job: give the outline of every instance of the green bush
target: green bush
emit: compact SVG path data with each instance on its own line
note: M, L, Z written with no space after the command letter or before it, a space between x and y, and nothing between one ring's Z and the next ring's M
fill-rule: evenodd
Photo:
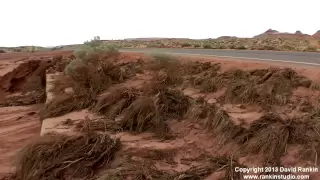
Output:
M84 42L84 45L81 46L73 52L73 54L77 59L81 59L82 62L86 64L91 63L95 63L101 58L113 56L119 54L119 52L116 46L112 44L107 44L102 42L104 41L101 41L99 36L95 36L93 40Z
M89 64L95 66L98 64L101 65L102 61L104 59L118 54L119 52L115 46L108 44L103 43L103 41L101 41L99 36L95 36L93 40L84 42L84 45L75 50L73 53L75 57L66 67L64 73L70 76L76 75L74 74L80 69L84 69L88 68Z
M197 48L201 47L201 45L197 44L195 44L194 47Z

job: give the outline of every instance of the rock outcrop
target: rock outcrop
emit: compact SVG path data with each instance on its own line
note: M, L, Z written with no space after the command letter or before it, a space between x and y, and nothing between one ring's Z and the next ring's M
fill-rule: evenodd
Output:
M279 33L277 30L269 29L267 31L262 34L275 34Z

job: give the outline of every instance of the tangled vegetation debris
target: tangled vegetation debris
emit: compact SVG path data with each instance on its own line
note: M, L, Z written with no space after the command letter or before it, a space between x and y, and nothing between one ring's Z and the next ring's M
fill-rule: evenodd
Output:
M80 136L50 135L46 135L25 147L21 152L16 172L18 179L31 180L54 179L77 178L89 178L98 170L103 166L110 163L113 160L115 152L120 148L120 142L116 139L111 139L108 135L104 134L89 133Z

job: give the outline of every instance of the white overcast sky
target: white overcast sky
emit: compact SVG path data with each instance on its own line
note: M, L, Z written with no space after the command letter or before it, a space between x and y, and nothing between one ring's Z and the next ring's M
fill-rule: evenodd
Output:
M165 37L188 38L214 38L225 35L230 35L241 37L251 37L265 31L270 28L283 32L294 32L299 29L304 33L312 34L320 30L319 15L320 0L200 0L1 0L0 5L0 46L38 45L43 46L48 46L79 43L98 35L103 39L115 39L141 37Z

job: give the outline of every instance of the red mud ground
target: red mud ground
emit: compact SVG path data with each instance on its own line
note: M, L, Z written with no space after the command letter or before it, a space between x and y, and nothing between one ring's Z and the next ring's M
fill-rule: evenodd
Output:
M34 138L40 136L40 122L38 113L42 105L38 104L39 105L25 106L1 107L0 112L0 178L6 174L13 172L14 168L14 159L19 149ZM180 161L184 158L194 158L198 156L200 151L214 155L219 154L226 154L230 153L228 149L233 149L232 145L223 149L218 151L214 141L211 137L204 133L202 129L196 124L188 122L179 123L175 121L171 121L170 127L174 133L181 137L171 142L150 142L148 135L142 135L138 137L130 135L122 134L122 141L128 141L131 146L146 147L156 146L164 149L169 148L176 148L180 149L178 154L175 158L180 162L180 165L173 168L168 166L168 164L156 164L157 168L163 170L183 171L187 167ZM301 74L306 76L315 82L320 83L319 75L320 71L315 67L297 65L280 63L273 63L253 61L242 61L242 60L201 57L189 57L181 56L180 58L184 60L195 60L205 62L211 61L221 63L222 70L237 69L256 69L274 67L288 67L292 68ZM6 53L0 54L0 77L13 70L17 66L15 62L21 62L26 61L31 58L41 58L46 59L55 55L62 55L67 56L71 55L71 51L55 51L51 52L31 53ZM226 105L225 107L230 113L230 117L236 121L240 116L248 122L258 118L260 114L252 111L257 107L248 107L244 110L239 110L240 108ZM121 53L121 61L133 61L144 57L139 53ZM295 96L310 98L319 96L319 94L314 94L308 89L299 89L294 92ZM284 164L295 164L289 155L283 158ZM199 96L200 93L189 89L190 96ZM214 99L216 94L206 95L207 100ZM3 96L5 94L0 94L0 101ZM210 179L216 179L214 174ZM239 111L246 111L250 113L243 113ZM258 162L258 158L253 157ZM259 165L259 162L254 163Z

